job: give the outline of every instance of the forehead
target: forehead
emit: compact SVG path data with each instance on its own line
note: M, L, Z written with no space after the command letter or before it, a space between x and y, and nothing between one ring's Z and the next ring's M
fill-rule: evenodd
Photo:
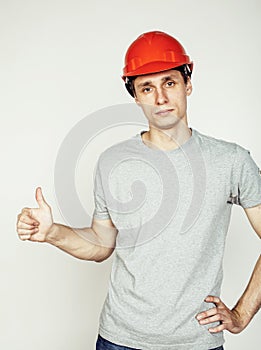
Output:
M169 77L175 79L183 78L180 72L176 70L171 69L166 71L156 73L138 76L135 80L135 85L138 84L138 85L146 83L146 82L151 83L155 83L163 81L167 78Z

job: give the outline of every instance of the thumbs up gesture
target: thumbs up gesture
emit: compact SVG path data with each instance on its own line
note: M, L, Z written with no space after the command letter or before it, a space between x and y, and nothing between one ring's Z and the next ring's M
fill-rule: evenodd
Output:
M27 240L41 242L46 242L46 237L51 228L53 224L53 220L51 208L45 200L42 193L41 187L37 187L35 195L36 200L38 204L39 208L23 208L21 212L17 217L17 232L21 240Z

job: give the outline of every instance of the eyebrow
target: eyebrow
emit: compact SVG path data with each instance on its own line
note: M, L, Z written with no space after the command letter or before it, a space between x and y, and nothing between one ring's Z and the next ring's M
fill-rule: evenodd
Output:
M172 79L176 79L177 77L173 75L169 75L167 76L162 78L161 81L164 82L165 82ZM139 88L147 86L152 84L152 81L145 81L145 82L138 84L137 88L138 87Z

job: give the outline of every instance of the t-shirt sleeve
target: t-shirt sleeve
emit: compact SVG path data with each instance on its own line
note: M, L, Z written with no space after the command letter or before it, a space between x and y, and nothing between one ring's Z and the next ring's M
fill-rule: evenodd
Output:
M102 183L101 168L101 157L100 157L97 162L95 171L94 172L94 186L93 190L94 198L94 205L95 207L93 213L93 217L97 218L98 219L110 219L110 216L107 207Z
M232 179L231 200L232 204L237 204L245 208L252 207L261 204L261 173L260 169L256 163L251 156L250 151L241 146L236 143L236 149L234 161L232 171Z

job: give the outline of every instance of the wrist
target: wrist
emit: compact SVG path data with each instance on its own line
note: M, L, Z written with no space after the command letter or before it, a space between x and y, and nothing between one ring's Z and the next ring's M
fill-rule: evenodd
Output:
M53 245L57 245L57 243L59 240L59 225L55 223L53 223L48 231L48 233L46 235L46 240L45 238L46 243L52 244Z
M232 310L232 312L236 315L239 325L239 326L241 329L241 330L245 329L247 325L248 325L252 318L252 317L245 309L238 307L240 306L235 306Z

